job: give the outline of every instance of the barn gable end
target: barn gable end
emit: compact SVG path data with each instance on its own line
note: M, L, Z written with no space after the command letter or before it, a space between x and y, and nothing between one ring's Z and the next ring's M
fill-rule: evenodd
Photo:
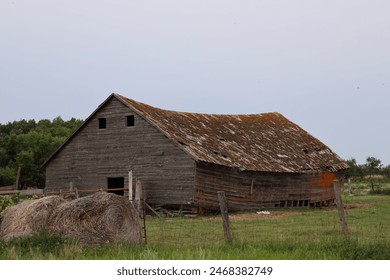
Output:
M86 189L107 188L108 178L123 178L123 185L128 187L128 172L132 170L135 178L142 179L145 195L150 203L177 204L192 203L194 175L194 160L181 150L178 145L157 129L136 112L118 100L115 96L110 96L87 120L81 128L56 151L46 163L46 187L48 191L61 188L69 188L70 183L79 189ZM101 126L105 121L105 128Z

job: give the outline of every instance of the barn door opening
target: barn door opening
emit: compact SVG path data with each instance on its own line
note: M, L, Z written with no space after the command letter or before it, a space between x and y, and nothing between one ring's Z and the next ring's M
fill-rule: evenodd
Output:
M107 182L108 192L110 193L114 193L118 195L124 195L124 189L123 191L124 185L124 177L117 177L113 178L107 178ZM122 189L123 190L118 190L118 189Z

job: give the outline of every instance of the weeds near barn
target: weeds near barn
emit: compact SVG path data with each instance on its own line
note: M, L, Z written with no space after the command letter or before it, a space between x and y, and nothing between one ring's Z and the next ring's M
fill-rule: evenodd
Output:
M345 186L343 199L346 207L346 215L350 233L347 239L340 232L337 210L333 208L326 209L270 209L272 216L263 216L252 213L231 213L231 228L234 242L224 243L221 221L218 216L208 216L192 218L147 218L148 245L138 246L130 243L108 244L97 246L85 246L74 240L43 234L21 239L16 239L8 243L0 242L0 259L57 259L66 260L70 259L81 260L173 260L177 259L192 260L230 260L249 259L316 260L390 260L390 197L387 192L390 188L389 180L378 181L380 193L370 194L370 185L363 181L353 182L353 195L349 195L347 186Z
M3 195L5 196L0 196L0 220L5 210L14 205L18 202L19 198L17 195Z

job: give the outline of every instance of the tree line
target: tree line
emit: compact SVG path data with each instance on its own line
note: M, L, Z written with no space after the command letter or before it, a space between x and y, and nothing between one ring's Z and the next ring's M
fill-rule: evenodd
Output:
M37 122L34 120L23 120L0 124L0 186L15 185L17 173L19 168L21 169L19 184L22 188L31 187L36 187L43 188L45 183L45 171L41 166L56 149L83 123L83 120L73 118L65 122L60 116L52 120L45 119Z
M356 160L357 159L352 158L348 160L347 161L350 167L347 172L347 177L358 177L362 178L367 176L370 177L376 175L380 175L388 177L390 177L390 165L384 166L381 161L381 160L375 157L370 156L366 158L366 162L363 164L358 164Z
M30 120L23 120L0 124L0 186L14 185L19 167L21 171L19 184L22 188L31 187L36 187L43 188L45 184L45 171L41 166L56 149L78 128L82 125L83 120L73 118L65 122L60 116L52 120L45 119L40 121ZM354 158L347 160L350 168L347 172L347 177L363 177L373 175L379 175L390 176L390 165L385 167L381 162L381 160L374 157L368 157L365 164L358 164Z

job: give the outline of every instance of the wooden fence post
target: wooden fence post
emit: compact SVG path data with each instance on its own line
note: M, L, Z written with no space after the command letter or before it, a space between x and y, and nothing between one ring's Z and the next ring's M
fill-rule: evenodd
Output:
M129 200L132 204L133 200L133 174L132 170L130 171L129 172Z
M142 184L140 180L138 179L136 180L135 191L135 207L140 215L141 215L142 205L142 201L141 201L143 196L142 191Z
M146 227L146 219L145 221L146 214L146 210L145 205L146 203L143 196L142 184L140 179L136 178L135 191L134 206L136 210L137 210L142 223L141 229L141 233L142 237L144 240L145 244L147 244Z
M345 215L344 208L341 196L341 190L340 185L338 180L334 180L333 182L333 186L335 195L336 207L337 205L340 221L341 229L344 235L348 235L348 228Z
M223 191L219 191L218 194L218 196L220 207L222 219L224 233L225 239L228 242L232 241L232 237L231 235L229 219L227 202L226 199L225 194Z
M77 188L74 188L75 196L77 200L79 197L79 193Z

